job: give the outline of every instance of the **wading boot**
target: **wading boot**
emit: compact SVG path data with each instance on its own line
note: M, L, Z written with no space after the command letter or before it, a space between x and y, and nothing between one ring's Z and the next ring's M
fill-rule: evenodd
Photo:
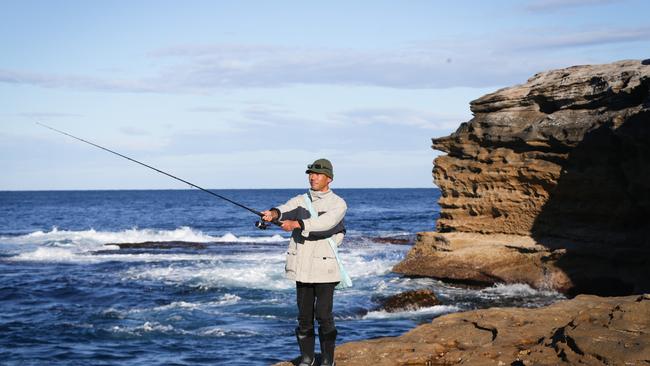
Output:
M334 356L336 336L337 336L337 331L335 328L327 333L323 332L321 328L319 328L319 336L322 360L321 361L321 366L335 366Z
M298 366L313 366L315 362L314 347L315 349L315 334L313 329L305 333L301 332L300 328L296 328L295 331L298 345L299 345L301 356L300 362Z

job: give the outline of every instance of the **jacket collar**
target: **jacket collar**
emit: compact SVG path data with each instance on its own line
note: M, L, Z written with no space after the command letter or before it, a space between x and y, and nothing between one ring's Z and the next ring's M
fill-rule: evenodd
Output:
M326 197L333 192L332 191L330 188L328 191L324 192L316 191L309 189L309 194L312 200L312 201L316 201L320 199L322 199Z

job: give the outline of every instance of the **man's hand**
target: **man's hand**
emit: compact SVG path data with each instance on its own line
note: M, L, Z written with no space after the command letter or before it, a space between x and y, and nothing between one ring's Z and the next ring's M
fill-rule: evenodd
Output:
M268 210L266 211L262 211L261 213L263 214L262 219L263 220L269 222L276 220L278 217L277 212L272 210Z
M299 229L300 227L300 223L299 225L298 221L292 220L287 220L283 221L281 226L284 231L288 231L289 232L294 230L295 229Z

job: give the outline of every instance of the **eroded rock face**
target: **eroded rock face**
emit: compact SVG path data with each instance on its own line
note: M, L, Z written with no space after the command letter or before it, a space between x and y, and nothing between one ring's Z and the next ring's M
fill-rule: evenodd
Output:
M536 74L524 84L500 90L472 102L470 107L475 117L449 136L433 139L433 148L448 153L435 159L434 177L443 194L439 202L442 209L441 216L437 223L439 232L453 231L526 235L550 235L586 241L612 242L621 245L648 245L650 236L645 232L650 225L650 109L650 67L639 61L622 61L608 65L578 66Z
M346 343L336 349L336 361L339 366L392 365L543 365L577 364L588 365L640 365L650 363L650 295L606 298L588 295L581 295L572 300L562 301L547 307L534 309L514 308L493 308L445 315L435 319L429 324L421 325L401 336Z
M435 182L441 189L441 213L436 227L441 234L420 235L408 257L394 268L396 272L408 275L429 276L451 281L482 284L523 282L537 288L552 288L571 295L582 293L606 295L621 295L650 292L650 64L639 61L623 61L605 65L578 66L536 74L526 83L494 92L470 103L475 117L449 136L433 139L433 148L448 153L436 159L433 171Z

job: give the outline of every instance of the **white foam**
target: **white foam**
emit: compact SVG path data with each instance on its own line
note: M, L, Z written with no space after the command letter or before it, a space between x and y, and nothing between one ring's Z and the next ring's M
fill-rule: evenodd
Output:
M218 327L207 327L202 329L198 332L198 333L204 336L221 337L226 336L227 332L223 329Z
M194 303L182 301L176 301L178 302L173 302L169 304L156 307L151 310L156 311L165 311L175 309L179 309L192 310L200 308L201 304L199 303ZM142 310L138 310L137 312L142 312Z
M41 247L32 252L26 252L10 258L11 260L26 261L36 261L59 262L73 262L79 260L79 256L74 253L70 250L61 248L49 247Z
M490 298L497 297L536 297L534 296L548 297L563 296L556 291L535 289L526 284L517 283L515 284L497 284L491 287L480 290L479 292L482 297Z
M241 298L236 295L227 293L223 295L217 300L209 302L189 302L181 301L173 302L169 304L156 307L150 310L157 311L164 311L180 309L185 310L202 310L210 307L230 305L236 304ZM147 311L147 309L135 309L130 312L142 312Z
M108 243L126 243L157 242L178 241L202 243L216 242L221 243L231 242L244 243L271 243L287 241L287 239L278 234L271 236L259 237L237 236L231 233L227 233L221 236L212 236L185 226L172 230L139 229L135 228L115 232L107 231L97 231L93 229L80 231L59 230L56 226L50 232L37 231L23 236L6 236L0 237L3 243L12 244L28 244L71 245L96 247Z
M250 259L246 260L233 256L233 261L216 261L195 263L190 267L181 267L173 265L163 267L159 266L144 268L140 266L125 271L122 276L128 280L147 280L158 281L171 285L184 285L197 286L202 289L225 288L249 288L275 290L282 290L292 288L296 285L285 278L284 269L284 260L283 255L278 253L274 254L262 253L255 255L248 255Z
M140 267L129 270L124 273L125 278L136 280L152 280L174 285L192 285L205 289L233 287L278 290L294 288L294 282L285 279L284 268L284 250L270 253L240 253L231 256L225 260L216 260L209 263L197 263L190 267L183 267L173 266L144 268ZM353 281L387 274L402 257L405 252L402 248L396 248L394 255L389 255L385 258L375 258L372 252L368 252L368 248L353 248L341 253L342 260ZM351 291L346 291L347 295Z
M209 327L201 328L197 330L188 332L195 335L211 337L222 337L226 336L235 337L249 337L257 335L258 333L248 329L225 329L218 327Z
M15 261L65 262L84 263L84 264L114 261L127 262L165 262L170 261L174 262L189 261L202 261L222 259L226 256L212 255L174 254L160 254L150 253L128 254L107 254L95 255L85 252L76 252L72 250L54 247L39 247L34 251L21 253L7 259Z
M231 305L235 304L241 300L239 296L232 294L227 293L222 296L221 296L219 300L209 303L212 305Z
M186 332L182 330L177 330L171 325L164 325L157 322L151 322L147 321L141 325L137 326L114 326L110 328L110 331L114 333L120 333L132 335L141 335L145 333L157 332L164 333L177 333L186 334Z
M211 337L222 337L226 336L243 337L248 337L257 335L258 333L248 329L226 329L214 326L201 328L194 330L188 330L176 328L172 325L167 325L152 321L145 321L142 325L134 326L114 326L108 329L111 333L126 334L136 336L141 336L147 333L157 332L169 334L191 335Z
M105 232L92 230L78 231L68 231L55 228L48 232L38 231L26 235L11 237L0 237L2 243L12 245L21 245L22 249L19 248L19 253L10 259L14 260L93 263L104 261L140 261L149 262L173 260L177 261L190 260L214 260L222 257L186 254L143 253L137 254L113 254L102 252L109 250L119 250L119 246L115 245L106 246L105 243L112 243L161 242L178 241L204 243L276 243L289 240L278 234L264 237L252 237L242 236L238 237L231 233L220 236L211 236L187 227L182 227L174 230L132 229L116 232Z
M457 312L461 310L459 307L451 305L436 305L431 307L425 307L414 310L409 310L393 312L388 312L384 310L372 311L363 316L362 319L392 319L407 318L427 316L437 316L450 313Z
M340 248L339 256L346 270L353 280L357 278L380 276L390 273L394 265L401 261L409 248L402 246L398 246L378 245L358 247L348 244Z

